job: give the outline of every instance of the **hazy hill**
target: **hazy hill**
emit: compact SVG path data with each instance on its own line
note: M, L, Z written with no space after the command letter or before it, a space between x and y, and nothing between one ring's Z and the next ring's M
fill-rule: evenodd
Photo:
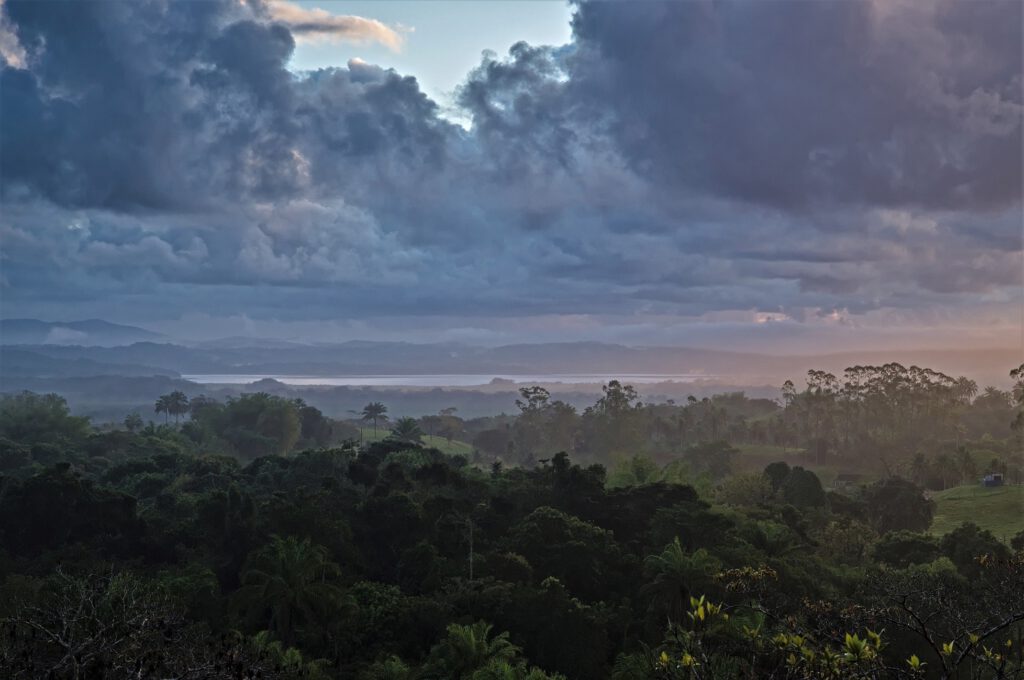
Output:
M112 363L82 357L70 358L59 358L23 349L7 347L0 347L0 386L17 377L54 378L102 376L106 375L125 376L152 376L157 375L178 376L177 372L169 369L124 362Z
M14 376L5 378L0 385L0 392L32 391L38 393L57 393L66 398L74 413L92 417L98 422L119 421L128 413L137 412L147 419L158 419L152 406L160 395L179 389L191 398L202 394L222 400L245 393L264 392L287 398L301 398L333 418L347 418L373 400L387 404L391 418L435 414L442 408L455 407L460 417L469 418L516 412L517 386L512 384L483 391L473 388L421 388L417 389L360 387L293 386L267 379L246 385L202 385L179 378L164 376L100 376L36 377ZM644 385L640 391L646 401L662 402L671 397L680 403L690 393L699 398L722 392L721 386L702 384ZM601 397L597 386L567 385L557 392L557 397L581 410ZM778 390L770 386L752 386L745 390L752 397L776 397Z
M68 345L97 345L101 346L124 345L142 341L159 339L160 335L138 327L116 324L97 319L67 322L50 322L33 319L0 319L0 344L9 345L26 345L45 344Z
M789 378L800 384L808 369L823 369L839 374L848 366L896 361L930 367L953 375L967 375L981 384L1007 385L1009 370L1021 362L1021 350L983 350L856 352L810 356L785 356L673 347L634 347L597 343L568 343L513 345L489 348L452 344L433 344L357 342L307 345L234 339L193 346L166 343L140 342L118 347L45 344L24 345L11 348L60 361L89 361L104 364L115 374L129 374L116 366L133 366L130 374L140 374L137 367L151 367L163 373L331 376L349 375L491 374L495 375L574 374L628 375L633 374L700 374L727 384L778 384Z

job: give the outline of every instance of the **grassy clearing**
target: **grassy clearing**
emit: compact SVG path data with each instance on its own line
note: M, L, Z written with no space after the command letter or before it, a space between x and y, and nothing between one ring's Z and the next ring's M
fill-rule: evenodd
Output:
M449 455L470 455L473 451L473 447L469 443L458 440L453 440L450 442L444 438L432 435L425 435L422 439L424 446L435 448ZM375 434L373 427L367 428L361 428L363 441L367 442L378 441L386 438L390 432L390 428L379 425Z
M934 494L933 498L936 502L936 511L930 531L937 535L942 535L968 521L989 530L999 538L1007 542L1018 532L1024 529L1024 486L1008 486L988 488L977 485L968 485L950 489Z

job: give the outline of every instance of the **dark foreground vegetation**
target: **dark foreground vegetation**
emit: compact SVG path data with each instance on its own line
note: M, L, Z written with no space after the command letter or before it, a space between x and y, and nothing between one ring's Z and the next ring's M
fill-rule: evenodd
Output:
M538 389L523 389L517 416L463 421L452 411L389 422L384 404L372 404L352 418L334 420L303 403L257 393L222 403L170 394L156 404L160 425L131 416L120 426L97 427L70 414L60 396L25 394L3 396L0 410L0 678L311 678L529 680L552 678L1024 678L1024 535L998 536L967 522L940 536L929 533L936 507L928 491L977 482L983 474L1010 486L1021 482L1024 368L1014 370L1015 391L980 390L968 380L892 364L850 369L842 378L813 371L803 391L787 383L781 404L735 394L681 404L644 404L630 386L610 382L598 403L581 413ZM470 454L454 455L423 445L424 439L472 442ZM752 451L782 452L776 461L752 458Z

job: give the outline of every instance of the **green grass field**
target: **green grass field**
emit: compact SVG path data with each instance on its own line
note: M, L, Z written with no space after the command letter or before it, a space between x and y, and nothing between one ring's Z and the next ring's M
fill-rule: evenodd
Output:
M425 446L435 448L449 455L468 455L472 453L473 448L469 443L457 440L453 440L449 443L445 438L431 435L425 435L421 441ZM388 435L390 430L385 426L379 426L375 435L373 428L361 428L363 441L368 442L385 439Z
M933 498L936 502L936 510L930 532L937 535L942 535L968 521L992 532L998 538L1007 542L1018 532L1024 529L1024 486L1008 486L988 488L977 485L968 485L945 490L934 494Z

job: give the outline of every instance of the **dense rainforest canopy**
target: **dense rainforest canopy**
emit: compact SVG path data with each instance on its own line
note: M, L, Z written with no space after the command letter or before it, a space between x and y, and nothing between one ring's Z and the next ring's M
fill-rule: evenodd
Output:
M161 424L132 415L119 425L97 425L72 415L59 395L7 394L0 403L0 676L16 678L212 678L515 679L1024 677L1024 534L1000 536L969 522L937 535L933 492L995 474L1008 486L1021 483L1024 376L1017 368L1015 391L1002 392L921 368L853 367L842 377L812 371L803 391L787 382L780 403L731 394L683 403L644 404L632 387L611 381L596 404L580 413L538 388L523 388L515 416L464 421L449 408L433 416L389 420L385 404L369 404L363 413L336 420L301 402L255 393L223 403L171 393L155 405ZM465 455L440 449L459 440L472 442Z

